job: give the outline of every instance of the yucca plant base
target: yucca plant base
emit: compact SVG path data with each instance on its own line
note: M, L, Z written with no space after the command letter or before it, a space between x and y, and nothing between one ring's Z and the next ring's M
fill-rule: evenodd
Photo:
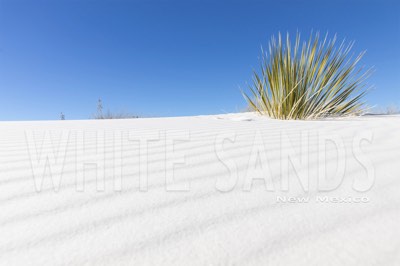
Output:
M366 111L365 103L361 101L367 91L364 83L371 70L363 72L362 67L357 69L357 65L364 53L362 53L355 58L349 56L353 43L348 44L342 43L336 47L336 36L329 40L326 36L321 42L318 34L310 37L308 41L300 45L300 35L297 34L293 47L288 34L284 45L280 33L278 39L272 38L269 44L268 53L262 51L261 73L254 71L253 76L253 82L249 89L251 93L244 95L251 109L263 115L278 119L313 119L325 117L359 115Z

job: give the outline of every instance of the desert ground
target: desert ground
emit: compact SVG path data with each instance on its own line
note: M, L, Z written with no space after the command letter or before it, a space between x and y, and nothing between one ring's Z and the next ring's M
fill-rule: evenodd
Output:
M283 121L266 118L253 113L240 113L205 116L103 120L17 122L0 122L0 265L248 265L400 265L400 115L370 116L326 119L307 121Z

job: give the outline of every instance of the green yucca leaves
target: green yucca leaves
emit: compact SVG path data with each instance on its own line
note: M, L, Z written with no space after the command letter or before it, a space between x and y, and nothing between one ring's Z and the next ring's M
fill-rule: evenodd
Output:
M268 52L262 51L261 73L253 72L253 82L250 88L251 95L244 94L250 108L264 115L279 119L312 119L331 116L343 116L361 114L365 109L365 105L361 101L366 92L364 81L370 74L370 70L365 71L357 65L365 53L363 53L354 58L350 54L353 43L345 44L344 40L338 46L336 36L329 40L327 35L321 40L319 34L311 35L308 41L301 44L300 34L297 34L293 47L288 33L285 42L279 34L277 39L273 36L268 47Z

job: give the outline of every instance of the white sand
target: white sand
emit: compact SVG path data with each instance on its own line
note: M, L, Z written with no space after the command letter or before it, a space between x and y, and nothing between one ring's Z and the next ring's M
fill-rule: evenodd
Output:
M0 122L0 265L247 265L400 265L400 116L375 116L317 121L277 121L247 113L212 116L93 121ZM287 176L281 155L292 151L292 159L299 169L301 154L309 154L308 172L309 191L304 191L296 174L292 170ZM343 183L328 193L319 190L316 181L325 166L328 177L343 167ZM97 162L99 167L105 162L105 190L100 192L102 182L97 182L93 165L86 168L84 191L79 191L81 183L76 180L83 175L83 161L87 163ZM319 163L321 146L317 140L325 138L339 140L339 158L331 141L326 148L326 163ZM47 169L40 193L35 192L35 184L39 186L46 164L50 166L54 183L62 172L59 191L55 192ZM310 198L308 203L286 203L281 200L288 196ZM250 191L244 191L250 177L260 177L257 173L266 178L269 192L262 180L254 180ZM139 191L139 171L144 181L147 170L148 191ZM308 135L308 151L301 151L301 133ZM281 177L289 176L290 187L286 192L281 189ZM139 153L139 143L133 139L160 139L149 142L147 150L144 141ZM173 175L169 167L175 161L185 163L175 165ZM320 202L318 197L327 197L330 202ZM166 186L166 177L175 179ZM230 174L239 179L231 183ZM97 173L100 181L102 171L98 169ZM223 140L232 136L235 141ZM122 184L119 178L122 172ZM170 191L176 189L187 191Z

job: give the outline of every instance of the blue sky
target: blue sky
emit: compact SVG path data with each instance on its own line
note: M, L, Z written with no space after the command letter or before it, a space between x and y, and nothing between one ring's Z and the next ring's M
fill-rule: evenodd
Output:
M240 111L246 106L239 89L244 88L251 79L252 68L258 68L261 45L266 45L271 35L283 32L309 34L311 30L323 32L337 33L338 37L356 41L354 52L368 51L362 62L368 67L375 66L375 72L369 83L376 87L367 97L369 105L385 106L400 103L400 1L337 0L325 1L216 1L172 1L119 0L100 1L72 0L42 1L0 0L0 120L28 120L59 119L60 112L64 113L67 119L87 119L95 112L98 97L102 99L106 110L128 112L147 117L211 114Z

